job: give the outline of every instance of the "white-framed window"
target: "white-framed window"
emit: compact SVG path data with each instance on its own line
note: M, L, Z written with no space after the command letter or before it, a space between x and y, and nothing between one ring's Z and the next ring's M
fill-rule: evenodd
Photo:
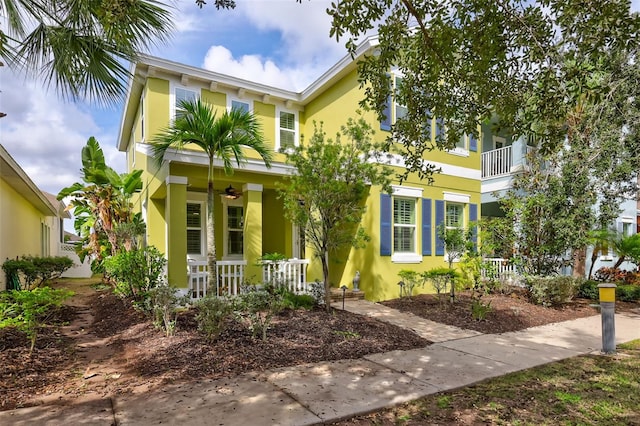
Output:
M223 210L223 233L224 237L223 260L234 260L243 259L244 247L244 209L242 199L230 199L222 196Z
M416 200L411 198L393 197L393 249L394 253L416 253L417 240L416 209Z
M445 227L449 229L464 228L464 204L452 202L446 202L445 223Z
M283 110L279 110L277 113L277 131L276 150L292 148L299 145L297 112Z
M172 101L173 111L172 118L174 119L184 115L185 111L180 107L181 102L186 101L195 101L198 97L198 92L194 90L189 89L182 87L178 87L176 86L173 91L173 103Z
M418 263L422 261L422 256L419 252L418 235L418 201L421 199L423 190L420 188L416 188L394 185L392 196L392 256L391 260L395 263Z
M250 112L252 108L250 102L248 101L244 101L236 99L229 99L229 101L227 107L228 111L230 111L234 109L238 109L242 110L246 112Z
M204 244L204 226L205 206L203 202L198 202L190 201L187 203L186 210L187 254L188 258L197 258L205 255Z
M397 96L393 96L394 99L392 105L392 123L394 123L399 119L405 117L407 114L407 108L404 104L398 103ZM393 80L394 85L393 90L395 94L398 89L402 81L402 77L396 75Z

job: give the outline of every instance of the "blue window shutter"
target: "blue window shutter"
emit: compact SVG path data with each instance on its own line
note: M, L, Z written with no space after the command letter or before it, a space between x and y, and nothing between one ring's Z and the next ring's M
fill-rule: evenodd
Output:
M445 128L444 121L442 118L437 118L436 121L436 141L442 140L444 136L444 132Z
M444 200L436 200L435 203L436 212L435 210L436 234L436 241L435 254L439 256L444 256L445 250L445 246L444 242L442 238L440 238L439 231L441 226L444 226L445 214L445 204Z
M381 121L380 126L381 130L390 131L391 129L392 118L391 109L391 104L392 100L390 95L386 100L385 107L384 105L383 113L385 117L383 121Z
M478 227L477 229L478 211L478 204L469 204L469 218L470 222L477 222L469 225L473 227L472 237L474 250L477 251Z
M384 194L380 194L380 256L391 256L392 230L392 225L391 221L392 217L391 204L391 196L383 193Z
M469 134L469 150L475 152L477 152L477 141L476 137L473 134Z
M423 198L422 201L422 256L428 256L432 255L432 244L431 229L432 227L431 223L432 215L431 204L431 199Z

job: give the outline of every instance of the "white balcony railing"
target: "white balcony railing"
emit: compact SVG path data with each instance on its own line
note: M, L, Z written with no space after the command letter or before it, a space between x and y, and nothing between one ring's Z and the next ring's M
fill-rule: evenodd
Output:
M500 176L509 174L513 165L513 161L512 146L507 146L505 147L485 152L482 153L482 178L487 178Z
M239 294L245 278L245 269L247 262L243 260L239 261L216 261L218 281L216 288L212 289L208 285L208 269L206 261L188 261L188 278L190 294L192 299L204 298L210 292L215 290L215 296L229 295L233 296ZM289 290L295 293L303 293L307 292L306 271L309 260L292 259L280 262L266 262L263 266L263 281L285 284Z

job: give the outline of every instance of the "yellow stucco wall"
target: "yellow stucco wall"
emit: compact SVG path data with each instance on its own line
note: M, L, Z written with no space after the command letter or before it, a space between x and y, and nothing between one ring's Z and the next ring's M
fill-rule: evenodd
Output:
M43 214L19 193L14 190L8 183L1 179L0 181L0 262L4 262L6 258L14 259L18 256L27 255L42 256L41 223L51 227L51 219ZM6 288L4 272L0 271L0 291ZM49 238L56 238L52 234Z
M344 285L351 287L356 271L360 271L361 277L360 289L365 292L367 299L377 301L398 297L398 272L403 269L423 271L436 267L446 266L445 256L435 256L435 200L443 200L445 191L469 196L469 203L480 206L480 181L478 172L478 179L465 178L455 174L458 168L448 174L434 174L435 183L431 185L412 174L402 183L403 187L417 188L422 189L422 198L432 199L432 225L431 236L432 256L423 256L421 261L414 263L393 263L391 256L380 256L380 188L371 188L366 204L367 209L361 223L371 239L364 249L346 248L330 263L330 282L335 288ZM313 134L313 122L322 123L327 136L332 138L349 117L357 118L358 103L362 98L362 92L359 87L355 70L305 107L306 122L303 132L306 138ZM437 150L425 153L424 158L436 162L459 167L462 173L480 169L481 152L469 152L467 157ZM373 112L365 112L361 115L370 123L375 132L375 140L382 141L390 134L382 130ZM309 270L309 279L322 279L320 262L315 258ZM420 220L417 220L417 250L421 255L422 228ZM416 218L422 218L422 203L418 201L416 207ZM469 226L469 206L464 209L464 225ZM434 292L430 287L417 289L416 292ZM396 173L403 173L403 169L395 167Z
M177 211L185 209L184 201L189 199L189 192L206 193L207 166L203 165L173 163L168 167L158 170L156 162L137 151L135 167L144 169L143 179L146 187L136 200L139 209L146 200L148 243L155 245L163 252L171 251L177 253L181 250L182 240L178 233L185 234L183 225L184 219ZM349 285L357 269L361 274L361 288L372 301L398 297L398 272L402 269L413 269L419 271L446 265L444 256L424 256L419 262L410 264L393 263L390 256L380 256L380 188L372 188L366 202L367 210L362 219L362 225L372 239L365 248L357 250L347 248L338 257L337 262L332 262L330 280L334 286ZM292 256L292 226L284 217L281 200L276 197L275 182L283 177L249 172L240 168L228 176L218 169L214 175L217 259L222 258L224 240L223 231L223 205L219 196L229 184L240 190L244 183L262 184L264 188L261 197L262 209L262 253L280 252ZM333 138L349 117L356 118L356 111L363 94L359 87L356 72L353 71L309 103L298 114L300 135L307 139L313 134L313 122L322 122L327 135ZM480 205L480 152L470 152L465 157L438 150L425 154L429 160L457 167L444 174L436 174L433 186L411 174L402 186L422 189L422 198L442 200L445 192L468 195L472 204ZM145 138L148 142L154 133L168 125L170 113L170 86L168 81L150 77L145 87ZM274 148L276 139L276 104L252 100L253 109L261 123L267 145ZM185 255L178 260L170 259L169 265L172 284L184 286L186 277ZM227 106L227 94L200 89L201 97L219 111ZM187 177L186 198L181 190L167 198L166 180L168 176ZM376 133L375 138L381 142L389 134L381 130L373 112L366 112L363 116L370 122ZM314 260L308 272L309 281L322 278L319 262ZM435 253L435 203L432 201L432 252ZM456 174L458 169L463 174L470 170L478 172L478 179L466 178ZM416 228L419 253L422 229L419 221ZM167 231L166 220L182 229ZM421 218L422 203L417 202L416 217ZM170 240L180 241L179 246L169 249ZM275 161L284 161L284 156L279 153L275 155ZM465 226L469 220L469 207L465 211ZM258 158L257 154L248 151L249 158ZM173 197L179 200L180 206L173 206ZM307 248L307 258L314 258L311 250ZM260 251L253 247L251 256ZM256 259L245 259L252 263ZM178 274L185 277L177 279ZM254 203L257 197L251 197Z

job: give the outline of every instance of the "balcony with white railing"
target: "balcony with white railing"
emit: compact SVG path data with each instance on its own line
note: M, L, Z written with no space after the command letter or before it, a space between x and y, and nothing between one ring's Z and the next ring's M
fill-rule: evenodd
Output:
M188 263L188 280L191 299L201 299L212 292L217 296L234 296L240 293L243 284L245 280L245 269L247 264L246 260L230 261L216 261L218 282L215 288L208 286L208 267L206 261L190 261ZM263 282L272 282L287 286L289 290L295 293L307 293L306 270L310 260L290 259L282 261L263 263Z
M483 203L495 201L495 193L506 190L512 187L512 180L513 176L520 172L526 167L527 159L533 148L527 145L525 139L519 139L514 141L512 145L488 151L482 153L481 167L481 171Z

